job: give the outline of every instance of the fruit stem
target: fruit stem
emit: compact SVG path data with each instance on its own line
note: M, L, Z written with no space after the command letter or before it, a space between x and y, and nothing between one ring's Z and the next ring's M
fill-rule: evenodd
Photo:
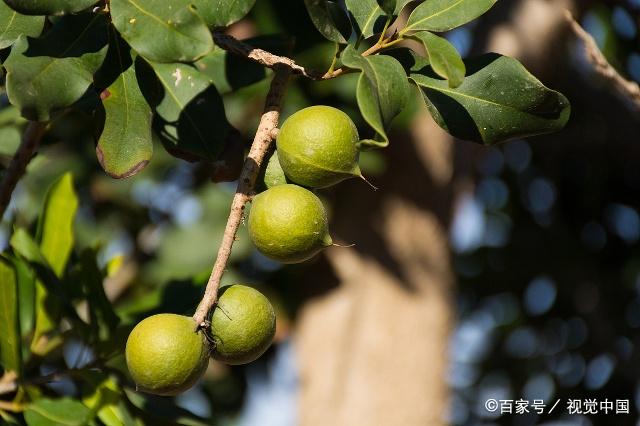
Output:
M0 218L2 218L6 209L8 206L17 183L24 174L27 166L37 149L47 126L46 122L30 122L27 127L23 135L21 143L13 157L8 167L0 184Z
M273 140L274 132L278 125L283 97L292 69L285 64L275 64L274 68L275 74L266 98L265 107L249 153L244 163L232 204L222 241L220 245L214 266L206 287L204 295L197 308L193 318L196 324L195 330L209 328L208 317L217 300L219 286L228 262L237 231L242 221L245 206L254 191L255 184L260 168Z

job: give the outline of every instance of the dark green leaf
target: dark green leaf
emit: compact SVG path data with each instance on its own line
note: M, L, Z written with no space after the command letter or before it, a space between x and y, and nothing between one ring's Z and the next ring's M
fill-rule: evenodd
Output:
M448 80L450 87L454 88L459 86L463 82L466 71L465 65L457 50L447 40L427 31L416 33L413 37L419 41L422 42L427 52L430 63L434 71L440 76Z
M462 85L452 90L445 81L438 79L428 68L414 73L410 76L418 86L430 112L441 127L456 137L490 145L511 139L558 131L566 124L570 114L570 105L567 99L560 93L547 88L524 68L517 60L496 54L488 54L467 63L467 76Z
M365 38L372 36L373 34L381 32L386 22L387 18L385 12L381 9L376 0L346 0L345 2L350 16L354 25L357 34Z
M108 426L132 426L137 424L124 402L122 392L119 385L114 378L110 377L103 373L98 373L91 371L83 371L81 374L84 381L91 385L91 393L83 397L83 403L96 413L101 422Z
M21 13L29 15L57 15L69 13L76 13L86 9L96 4L99 0L4 0L11 8Z
M105 124L96 148L97 157L105 172L116 179L125 178L135 175L147 165L153 153L153 145L151 128L152 120L152 112L140 89L136 75L136 67L130 65L104 93L103 102L105 113Z
M21 339L19 317L18 282L14 266L11 261L3 256L0 256L0 364L4 370L13 371L20 377L22 369L21 352Z
M382 9L389 15L398 15L402 10L405 6L413 0L377 0L377 2Z
M447 31L465 24L477 18L486 12L495 4L497 0L428 0L416 7L410 16L406 26L401 32L424 30L440 32Z
M224 105L218 92L205 75L192 66L184 64L169 64L151 63L152 67L162 85L163 95L161 100L155 109L157 114L154 120L154 125L158 134L169 151L180 157L188 159L201 159L209 161L215 161L224 147L224 143L229 133L230 127L225 115Z
M346 44L352 31L351 24L347 15L337 2L326 0L305 0L305 4L310 17L317 30L326 38L337 43Z
M93 81L93 75L102 63L107 51L107 21L104 15L87 13L66 16L57 20L53 28L41 38L36 39L20 36L13 46L11 53L4 64L7 71L7 90L10 101L20 109L23 116L28 119L38 121L47 121L53 111L70 106L83 96Z
M251 9L254 5L256 0L236 0L232 1L226 0L191 0L197 11L209 27L226 27L242 19Z
M378 135L375 139L367 139L360 142L364 145L383 147L388 145L389 141L386 133L386 129L394 118L399 114L408 101L410 94L410 88L405 71L400 63L390 56L382 55L363 57L357 53L352 46L348 46L341 56L343 63L348 67L362 70L358 81L357 92L357 100L362 116Z
M169 3L165 0L111 0L111 14L114 25L131 47L143 56L151 60L159 62L190 62L198 59L213 49L213 40L210 32L206 24L196 11L190 0L173 0Z
M18 282L18 293L21 334L23 341L30 341L35 323L35 284L36 280L35 275L27 262L20 258L14 260ZM23 359L27 359L29 354L29 345L23 345Z
M113 308L104 291L103 283L104 277L98 266L96 261L97 253L91 249L85 249L81 255L81 271L80 278L85 290L85 295L89 305L90 324L94 332L100 340L109 340L111 333L118 326L119 319L113 310Z
M0 35L0 49L6 48L12 45L20 35L35 37L40 35L44 26L45 16L27 16L19 13L12 9L3 2L0 1L0 28L2 28Z
M54 425L61 426L82 426L87 425L91 416L91 410L81 403L70 398L52 399L41 398L30 404L25 412L25 420L28 426L50 426Z

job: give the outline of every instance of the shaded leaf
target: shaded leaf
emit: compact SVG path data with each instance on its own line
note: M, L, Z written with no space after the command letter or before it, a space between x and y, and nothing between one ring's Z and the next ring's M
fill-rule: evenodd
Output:
M434 31L438 32L447 31L465 24L477 18L485 13L495 4L497 0L430 0L424 2L414 9L410 16L406 26L401 32L423 30Z
M128 426L137 424L135 420L130 413L123 400L123 396L118 384L114 379L103 374L96 374L90 375L91 372L83 372L82 375L84 380L92 384L93 391L88 395L83 398L83 402L96 413L101 422L108 426Z
M366 121L377 133L376 139L368 139L361 141L362 145L383 147L388 145L389 141L386 133L386 129L394 118L399 114L408 101L410 92L410 88L405 71L400 63L392 57L384 55L380 55L364 57L358 54L352 46L348 46L344 51L341 57L344 64L349 67L362 70L357 87L357 100L362 116Z
M382 9L389 15L398 15L402 10L405 6L413 0L377 0L377 2Z
M337 43L346 44L352 31L351 24L347 15L337 2L326 0L305 0L305 4L311 20L318 31L326 38Z
M28 426L49 426L53 425L66 426L82 426L88 424L91 414L91 410L81 403L70 398L51 399L41 398L28 406L24 414L26 422Z
M165 0L111 0L110 6L113 23L122 36L131 46L135 50L143 56L151 60L159 62L187 62L194 61L208 53L214 46L211 34L206 24L196 11L190 0L172 0L169 5Z
M137 80L135 66L131 65L125 69L111 86L104 92L103 101L105 116L104 127L96 147L96 154L101 165L107 174L118 179L133 176L147 165L153 153L153 145L151 128L152 120L152 112L142 93Z
M47 121L53 111L70 106L83 96L93 81L93 74L98 70L107 52L107 20L103 14L83 14L66 16L57 20L52 29L40 38L36 39L20 36L13 46L11 52L4 65L7 71L7 92L11 103L17 106L25 118L36 121Z
M546 87L532 75L515 59L495 54L488 54L467 63L468 74L462 85L455 89L451 89L446 82L437 78L428 68L412 73L411 77L417 85L430 112L438 124L455 137L489 145L512 139L557 131L564 127L570 115L570 104L562 94Z
M18 282L14 266L11 261L3 256L0 256L0 366L7 371L13 371L20 377L22 369L21 352L21 339L19 317Z
M385 12L381 9L376 0L345 0L346 6L355 28L357 34L365 38L369 37L376 33L381 32L386 22L387 18Z
M236 0L232 1L226 0L191 0L196 7L198 13L209 27L226 27L242 19L251 9L257 0Z
M427 31L416 33L413 37L423 44L428 55L429 61L434 71L440 76L448 80L450 87L454 88L459 86L463 82L466 71L465 65L456 48L449 42L445 39Z
M160 102L156 107L156 115L154 119L154 126L162 141L170 152L182 158L194 160L199 159L210 161L215 160L223 150L225 141L229 133L230 127L225 115L225 111L221 96L206 76L190 65L176 63L172 64L150 63L162 86L163 95Z
M31 335L35 324L35 284L36 280L35 275L27 262L20 258L16 258L14 261L18 283L18 294L21 336L24 342L30 342ZM23 359L27 359L29 354L29 345L22 345L22 355Z
M103 284L104 280L104 276L97 264L97 253L91 249L85 249L82 253L80 258L81 268L80 278L84 288L86 299L89 305L89 311L90 323L93 333L101 340L108 340L115 329L119 323L119 319L105 293Z
M2 28L0 35L0 49L6 48L12 45L20 35L35 37L39 35L43 29L45 20L45 16L29 16L23 15L10 8L5 2L0 1L0 28Z
M29 15L59 15L69 13L76 13L84 10L96 4L99 0L2 0L13 9L21 13Z

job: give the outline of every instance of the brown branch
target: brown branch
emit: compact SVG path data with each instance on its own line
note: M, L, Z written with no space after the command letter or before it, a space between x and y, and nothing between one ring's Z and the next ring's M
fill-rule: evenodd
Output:
M314 71L310 71L299 65L295 61L290 58L273 54L267 51L252 46L230 35L218 32L213 33L214 40L217 45L225 50L254 61L266 67L271 68L282 65L288 67L292 73L301 75L308 78L316 80L322 79L322 73Z
M589 61L593 66L596 73L608 81L615 89L618 93L631 101L636 108L640 109L640 87L637 83L624 79L618 72L608 61L597 45L593 37L586 31L585 31L575 19L570 11L566 10L565 16L572 30L575 34L584 44L585 53Z
M0 184L0 217L1 219L11 199L12 194L18 182L25 172L28 164L35 153L46 128L46 123L40 122L30 122L27 127L23 135L21 144L12 159Z
M220 283L228 262L237 231L242 220L245 204L250 200L261 165L273 139L279 120L282 101L288 80L294 70L289 64L279 63L273 65L275 72L266 100L265 107L249 153L245 161L238 183L237 189L233 199L229 216L223 237L212 272L207 284L204 296L199 304L193 317L196 324L196 329L207 328L209 323L207 318L217 299L217 295Z
M348 68L342 67L323 74L315 70L309 70L298 64L292 59L284 56L280 56L252 46L227 34L217 32L213 34L216 44L223 49L235 54L251 60L269 68L273 68L277 66L287 66L293 74L297 74L313 80L326 80L335 78L352 70ZM381 40L362 53L362 56L367 56L375 54L402 41L402 37L395 33L388 38Z

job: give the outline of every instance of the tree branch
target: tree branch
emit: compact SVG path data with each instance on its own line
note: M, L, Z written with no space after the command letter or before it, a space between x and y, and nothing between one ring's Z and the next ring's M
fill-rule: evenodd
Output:
M34 154L38 146L46 128L47 124L42 122L30 122L27 127L23 135L21 144L12 159L0 184L0 218L2 218L11 198L11 196L18 182L25 172L27 166Z
M252 46L227 34L216 32L213 35L215 43L220 47L230 52L254 61L268 68L274 68L281 65L288 67L293 74L297 74L313 80L326 80L335 78L352 70L344 67L343 67L324 73L313 70L309 70L298 64L291 58L280 56ZM392 46L403 40L398 34L394 33L388 38L381 40L362 53L362 56L369 56L377 53L382 50Z
M254 61L266 67L271 68L281 65L288 67L292 73L301 75L310 79L319 80L323 78L323 74L315 71L310 71L299 65L293 60L287 57L276 55L267 51L252 46L230 35L218 32L213 33L214 40L217 45L225 50Z
M279 120L282 101L289 77L296 70L289 64L281 62L272 64L275 72L266 100L265 107L249 153L245 161L238 183L237 189L233 199L229 216L223 237L212 272L207 284L204 296L199 304L193 317L196 324L196 329L207 328L209 323L207 318L216 301L220 282L227 265L239 226L242 220L245 204L250 200L261 165L273 139Z
M621 95L630 100L635 107L640 109L640 87L637 83L627 80L620 75L617 71L608 61L597 45L593 37L581 27L579 23L574 18L570 11L566 10L565 16L572 30L575 34L584 44L584 48L587 58L594 68L596 73L608 81L616 90Z

